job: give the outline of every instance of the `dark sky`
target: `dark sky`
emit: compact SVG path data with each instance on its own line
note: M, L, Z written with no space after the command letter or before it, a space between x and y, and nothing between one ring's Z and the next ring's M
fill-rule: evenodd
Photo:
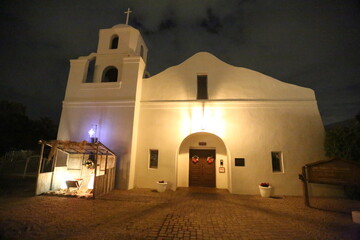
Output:
M313 0L309 1L291 0L200 0L166 0L111 0L107 1L79 0L33 0L29 1L3 0L0 7L0 99L16 101L26 104L28 114L34 118L49 116L58 121L64 96L69 68L69 59L87 55L96 51L99 29L108 28L125 21L124 11L129 7L134 11L130 16L130 25L140 29L149 49L149 54L147 70L153 75L181 62L199 51L208 51L229 64L255 70L285 82L311 88L315 90L321 115L325 124L352 118L360 111L360 1L352 0Z

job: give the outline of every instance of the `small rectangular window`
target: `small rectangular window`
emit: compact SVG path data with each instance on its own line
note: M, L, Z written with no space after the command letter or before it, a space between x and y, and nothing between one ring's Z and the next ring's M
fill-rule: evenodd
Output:
M150 149L149 156L149 168L152 168L157 169L158 167L158 150Z
M207 75L198 75L197 78L197 99L208 99L207 81Z
M271 152L272 164L273 173L274 172L283 172L283 163L282 152Z
M245 166L245 159L243 158L235 158L235 166Z

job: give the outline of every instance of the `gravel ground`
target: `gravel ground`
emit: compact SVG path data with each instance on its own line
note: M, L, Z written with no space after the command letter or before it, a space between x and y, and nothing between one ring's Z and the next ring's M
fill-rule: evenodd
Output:
M315 198L311 199L312 208L305 208L302 197L262 198L258 196L232 195L225 190L212 190L204 188L182 188L175 192L169 191L158 193L149 189L137 189L126 191L116 190L106 195L102 199L92 200L64 197L48 196L29 196L29 194L0 194L0 239L351 239L360 239L360 224L353 223L351 217L351 210L360 210L360 201L341 199Z

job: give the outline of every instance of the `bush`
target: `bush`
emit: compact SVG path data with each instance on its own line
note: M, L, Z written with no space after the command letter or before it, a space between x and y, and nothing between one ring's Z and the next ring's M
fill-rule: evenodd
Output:
M346 127L339 126L331 129L326 132L325 144L324 144L326 155L329 157L337 157L342 159L356 161L360 161L360 123L358 119L352 126Z

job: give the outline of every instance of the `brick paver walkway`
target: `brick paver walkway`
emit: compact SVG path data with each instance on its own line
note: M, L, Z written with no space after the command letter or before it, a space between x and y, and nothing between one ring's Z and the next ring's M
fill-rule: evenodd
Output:
M148 189L138 189L127 191L114 191L98 200L89 200L44 196L9 200L0 198L0 235L14 239L147 239L151 240L170 239L304 239L360 239L360 225L352 223L350 212L355 209L360 210L360 202L341 199L327 199L323 198L311 199L312 203L316 208L305 208L302 197L263 198L256 196L233 195L224 190L212 190L204 188L186 188L172 192L158 193Z

